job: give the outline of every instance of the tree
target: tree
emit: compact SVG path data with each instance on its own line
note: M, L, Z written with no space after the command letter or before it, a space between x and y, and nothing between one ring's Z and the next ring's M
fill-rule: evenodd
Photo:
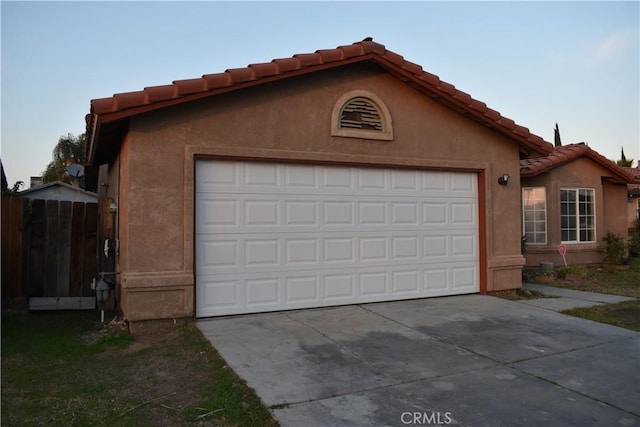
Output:
M55 181L61 181L67 183L77 183L76 179L67 172L67 166L70 164L83 164L83 160L86 143L86 138L84 133L77 137L70 133L65 136L61 136L53 150L52 155L53 159L47 166L44 172L42 173L43 183Z
M621 159L616 162L616 163L618 166L627 167L631 167L633 163L634 159L627 159L624 153L624 149L622 146L621 153Z
M562 146L559 128L558 125L558 123L556 123L554 130L554 145L555 147L559 147Z

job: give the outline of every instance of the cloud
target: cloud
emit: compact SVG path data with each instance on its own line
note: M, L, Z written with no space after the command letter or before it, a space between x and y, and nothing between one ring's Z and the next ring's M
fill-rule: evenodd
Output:
M595 65L604 63L621 58L628 54L633 49L638 49L639 31L637 27L635 28L628 28L619 30L611 34L605 38L596 45L591 59Z

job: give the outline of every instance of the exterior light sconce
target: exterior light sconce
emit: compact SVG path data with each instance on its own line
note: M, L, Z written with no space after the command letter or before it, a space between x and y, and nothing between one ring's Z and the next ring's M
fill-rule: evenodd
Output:
M501 185L506 186L508 182L509 178L509 175L505 173L506 174L502 174L498 179L498 183Z

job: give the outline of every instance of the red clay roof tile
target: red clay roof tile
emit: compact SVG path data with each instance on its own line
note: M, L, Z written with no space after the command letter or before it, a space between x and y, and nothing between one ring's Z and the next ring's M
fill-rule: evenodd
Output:
M101 136L91 131L102 123L120 121L141 113L231 90L236 85L252 82L257 85L261 79L269 77L268 81L287 77L289 73L312 72L359 61L374 61L390 71L401 72L422 90L460 111L466 111L468 116L485 124L517 141L521 146L538 154L550 154L554 147L539 136L530 133L526 128L517 125L509 119L446 82L440 80L438 76L424 71L420 65L407 61L400 55L386 49L383 45L367 39L351 45L340 46L335 49L322 49L312 53L297 54L289 58L274 59L269 63L252 64L245 68L229 69L222 73L204 75L200 78L175 81L172 85L151 87L146 88L142 91L114 95L110 98L95 99L91 101L91 120L87 121L87 134L92 136L88 142L89 161L93 162L94 156Z
M404 61L404 63L403 68L407 71L411 73L416 75L420 75L424 73L422 66L419 65L408 61Z
M403 57L403 56L400 55L390 51L387 51L385 55L385 59L401 67L403 67L405 61Z
M634 182L627 185L628 192L632 193L635 195L640 195L640 165L635 168L627 167L621 168L628 172L634 178Z
M337 61L344 60L345 56L344 52L340 49L324 49L316 51L316 53L320 54L322 58L323 63L327 63Z
M460 91L458 91L454 94L454 98L457 99L466 105L470 105L472 101L472 97L468 94L464 92Z
M477 111L483 112L487 110L486 104L480 101L478 101L474 99L472 99L470 104L469 105L471 108Z
M363 54L364 50L362 46L358 43L355 43L351 45L341 46L336 49L342 51L343 54L345 59L346 59L359 56Z
M250 81L255 79L254 71L250 68L237 68L235 69L228 69L225 71L229 76L231 80L232 84L236 84L245 82Z
M485 112L485 116L489 118L491 120L497 122L499 121L501 117L500 113L495 110L492 109L487 107L486 111Z
M637 180L631 173L600 154L583 143L570 144L554 148L552 153L545 157L539 157L520 160L520 174L522 178L533 177L546 172L584 156L588 157L609 170L627 183L632 183Z
M422 72L424 73L420 76L423 81L436 88L439 84L440 86L441 81L438 76L428 72Z
M257 79L271 76L279 74L278 67L275 63L271 62L272 63L267 63L251 64L247 66L253 70L254 74Z
M298 59L294 57L290 58L274 59L273 61L278 67L280 73L284 73L300 69L301 67L300 63Z
M176 90L176 86L172 85L165 85L161 86L146 87L144 90L148 96L149 102L153 103L155 102L159 102L173 98L177 95Z
M387 51L384 45L382 45L376 42L364 40L365 41L363 41L359 43L363 46L364 54L373 53L380 55L384 55Z
M178 80L173 82L177 89L177 95L182 96L202 92L206 89L206 82L204 78L199 78L195 79Z
M117 105L118 109L125 109L141 105L148 104L148 100L147 95L145 91L140 91L136 92L123 93L114 95Z
M203 76L203 78L207 84L207 89L210 90L230 86L232 85L230 74L225 72L226 73L208 74Z
M442 91L450 95L455 95L457 91L455 87L447 82L441 81L438 87L437 88Z
M312 53L308 54L297 54L293 56L298 59L301 67L307 67L315 65L319 65L323 63L322 60L322 56L318 53Z
M114 97L108 98L95 99L91 101L91 106L92 114L105 114L116 111L117 107L116 108L115 95Z

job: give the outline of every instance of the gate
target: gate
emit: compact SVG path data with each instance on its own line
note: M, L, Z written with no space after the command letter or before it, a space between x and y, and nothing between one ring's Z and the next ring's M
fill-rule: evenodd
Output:
M98 276L97 230L98 226L98 203L93 203L47 200L32 200L2 195L2 297L10 300L23 297L92 297L96 294L91 289L92 279Z

